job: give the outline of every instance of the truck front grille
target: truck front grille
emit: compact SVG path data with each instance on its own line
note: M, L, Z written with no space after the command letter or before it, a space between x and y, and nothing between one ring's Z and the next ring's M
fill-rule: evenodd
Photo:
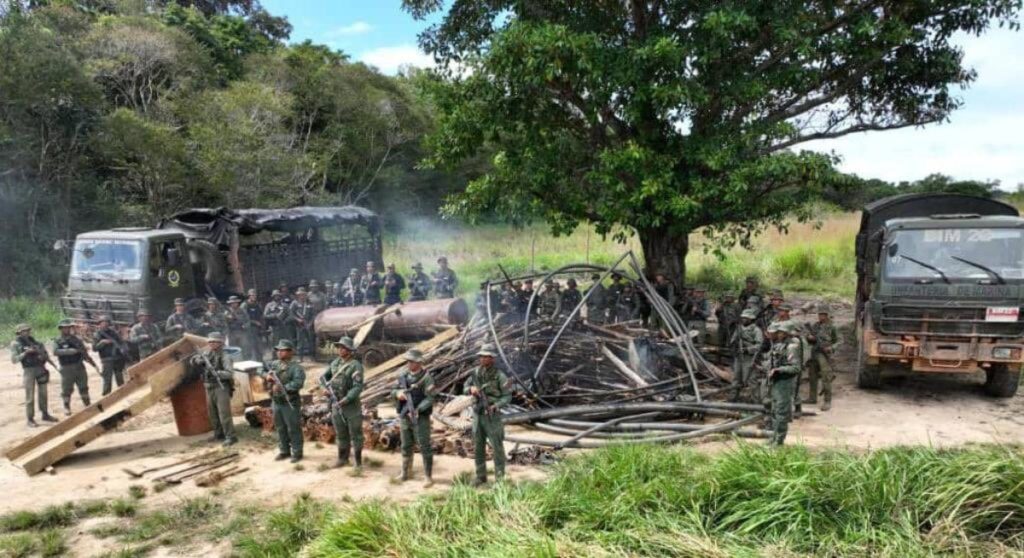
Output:
M994 322L986 321L986 307L934 307L887 304L882 307L878 330L887 335L902 335L975 338L1015 338L1024 336L1024 322Z

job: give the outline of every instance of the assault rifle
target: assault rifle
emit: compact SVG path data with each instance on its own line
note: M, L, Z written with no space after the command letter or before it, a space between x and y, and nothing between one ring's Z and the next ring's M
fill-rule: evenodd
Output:
M417 384L408 385L407 381L404 377L400 377L399 384L399 388L405 391L405 398L403 410L400 412L400 416L407 416L411 423L414 424L418 421L418 412L410 391Z
M218 385L222 389L227 389L212 363L205 352L200 351L196 354L201 358L206 369L206 374L212 374L216 380Z
M339 403L336 395L331 387L328 379L326 374L320 376L318 382L327 394L329 401L330 409L333 410L337 407Z
M269 379L274 383L281 387L283 393L284 393L286 401L290 407L294 410L297 408L288 396L287 392L284 389L284 385L283 383L274 369L263 362L263 369Z

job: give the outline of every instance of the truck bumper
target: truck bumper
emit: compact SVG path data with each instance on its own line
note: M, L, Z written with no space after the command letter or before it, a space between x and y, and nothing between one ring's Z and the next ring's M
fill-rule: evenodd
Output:
M878 364L885 363L902 365L914 372L935 373L971 373L985 370L997 365L1007 365L1019 367L1024 363L1024 339L987 339L983 342L978 340L921 338L909 336L885 336L873 331L865 331L863 342L867 364Z

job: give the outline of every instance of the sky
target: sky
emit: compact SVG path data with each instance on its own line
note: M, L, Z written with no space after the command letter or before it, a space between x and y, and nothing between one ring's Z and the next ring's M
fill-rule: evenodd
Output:
M935 172L961 179L999 180L1003 189L1012 190L1024 181L1024 33L995 28L982 37L962 37L959 42L964 49L967 64L978 71L978 79L966 90L958 92L965 105L952 114L948 122L924 127L877 133L860 133L837 139L804 144L801 148L835 153L841 158L840 169L867 178L878 178L894 182L915 180ZM291 39L295 43L308 39L342 50L354 59L376 67L384 73L393 74L402 66L429 67L433 60L417 47L417 34L433 21L417 21L401 9L399 0L263 0L261 4L273 14L287 16L294 28Z

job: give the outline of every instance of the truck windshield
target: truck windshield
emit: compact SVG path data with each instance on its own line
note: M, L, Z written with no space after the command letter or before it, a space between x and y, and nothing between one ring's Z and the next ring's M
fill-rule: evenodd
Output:
M984 228L974 229L948 228L939 229L898 230L891 235L884 258L884 276L889 279L923 281L947 281L974 282L986 280L998 283L1005 280L1024 279L1024 231L1017 229Z
M142 247L140 241L107 239L85 239L76 241L72 261L71 277L85 279L113 279L136 280L141 279L142 263Z

